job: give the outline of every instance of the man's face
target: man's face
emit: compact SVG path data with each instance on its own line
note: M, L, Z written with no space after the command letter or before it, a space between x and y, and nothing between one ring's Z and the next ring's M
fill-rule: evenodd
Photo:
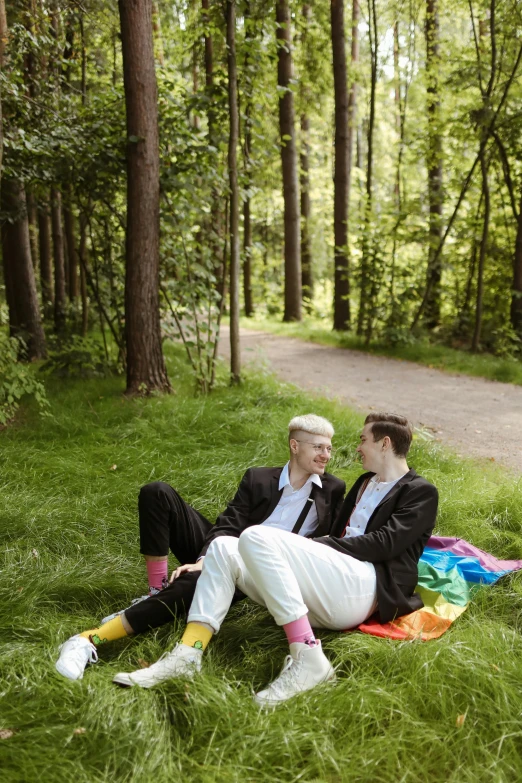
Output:
M382 463L382 441L374 441L372 431L372 424L370 423L364 426L360 436L360 442L357 448L357 452L362 456L362 465L365 470L378 473Z
M331 457L332 442L330 438L303 432L296 433L296 437L290 440L290 445L294 458L299 466L308 473L322 475Z

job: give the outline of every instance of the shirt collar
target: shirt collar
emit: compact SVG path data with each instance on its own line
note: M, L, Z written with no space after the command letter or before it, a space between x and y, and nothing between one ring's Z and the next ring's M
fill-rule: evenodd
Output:
M290 485L289 472L289 462L287 462L283 468L280 476L279 483L279 490L283 490L285 486ZM318 487L322 488L322 483L321 479L319 475L314 473L315 474L311 474L303 486L312 483L316 484Z

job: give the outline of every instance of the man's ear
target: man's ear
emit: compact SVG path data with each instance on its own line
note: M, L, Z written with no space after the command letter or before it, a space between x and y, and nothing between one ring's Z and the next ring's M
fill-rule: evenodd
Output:
M383 441L383 450L389 450L387 449L391 447L391 438L390 440L389 436L384 436Z
M290 438L289 443L289 445L291 453L295 454L297 450L297 440L294 438Z

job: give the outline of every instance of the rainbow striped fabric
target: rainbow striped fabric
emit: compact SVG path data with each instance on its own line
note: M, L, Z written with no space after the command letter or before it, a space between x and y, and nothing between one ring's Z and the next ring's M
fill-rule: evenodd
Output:
M364 623L358 626L358 630L376 636L401 640L419 639L425 641L440 637L466 609L474 592L482 585L493 585L504 575L522 568L522 560L499 560L462 539L446 537L430 537L418 564L419 580L416 590L421 596L424 603L423 608L389 623L382 624L370 618Z

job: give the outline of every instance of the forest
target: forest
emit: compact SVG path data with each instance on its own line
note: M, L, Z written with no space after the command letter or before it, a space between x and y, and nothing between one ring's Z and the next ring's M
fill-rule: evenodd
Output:
M199 389L207 392L213 385L222 317L230 319L232 382L240 380L239 317L256 315L287 322L314 317L337 332L356 334L367 347L377 339L393 347L425 339L466 350L518 357L522 339L522 173L520 169L521 7L513 0L425 0L302 2L260 0L104 3L93 0L15 0L6 10L0 2L2 149L1 209L3 276L0 310L3 362L18 380L23 376L17 361L47 358L48 366L73 369L82 363L126 372L128 393L170 389L162 353L164 339L182 340Z
M522 425L522 4L514 0L0 0L0 778L10 783L131 782L246 783L509 783L522 780L522 632L522 488L516 435ZM334 424L333 446L297 440L329 459L328 472L351 488L364 468L362 422L384 386L414 426L406 473L392 483L398 496L408 475L439 491L434 534L501 562L487 585L478 559L469 586L448 555L448 576L427 564L431 580L416 585L445 633L428 639L421 624L407 636L384 637L329 625L317 631L338 680L261 711L251 696L273 678L289 649L283 631L264 607L246 599L233 605L194 682L173 677L151 689L114 687L113 676L160 664L184 634L184 616L133 635L133 627L103 646L76 680L54 668L68 642L100 622L104 629L146 594L147 570L140 554L139 488L167 483L211 526L251 471L288 461L288 421L311 410ZM283 362L304 372L306 382L278 378L261 352L247 365L242 347L261 330L358 350L357 360L377 360L367 353L424 361L430 369L382 359L382 377L359 369L361 405L353 395L353 363L329 399L322 395L343 358L318 359L319 368L288 351ZM441 393L433 366L515 383L510 387L452 375ZM164 567L202 568L171 549ZM422 368L425 380L405 381Z

